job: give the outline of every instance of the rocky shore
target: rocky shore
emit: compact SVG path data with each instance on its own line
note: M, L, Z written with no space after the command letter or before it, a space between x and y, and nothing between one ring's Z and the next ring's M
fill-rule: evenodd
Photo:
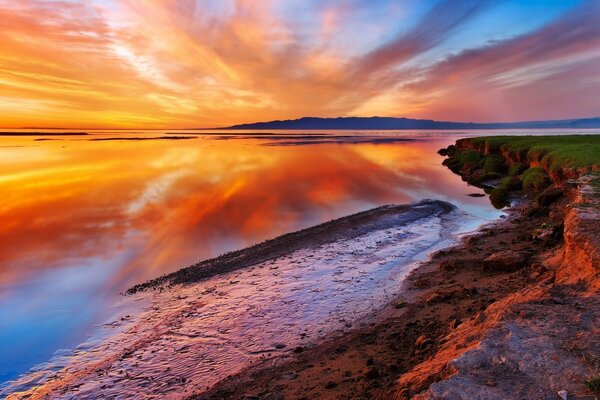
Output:
M469 182L496 192L502 202L514 201L506 219L483 228L456 247L436 253L429 261L413 272L403 284L403 295L381 312L379 322L325 342L313 348L299 349L295 359L284 364L255 366L214 386L211 391L191 398L200 399L250 398L263 399L364 398L405 399L594 399L600 395L600 180L594 172L598 166L571 168L567 162L558 168L540 152L537 159L520 150L515 156L506 146L465 139L441 153L450 156L445 163Z

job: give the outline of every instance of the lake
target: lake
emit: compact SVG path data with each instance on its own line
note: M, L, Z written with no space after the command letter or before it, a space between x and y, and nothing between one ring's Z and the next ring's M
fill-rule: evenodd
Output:
M463 136L481 134L476 132L366 132L344 131L329 132L131 131L90 131L86 136L0 136L0 336L0 382L10 381L63 349L71 349L86 339L111 313L119 294L129 287L204 259L331 219L384 204L414 202L425 198L446 200L475 216L489 221L501 215L486 199L466 196L483 191L468 185L440 164L444 159L435 152Z

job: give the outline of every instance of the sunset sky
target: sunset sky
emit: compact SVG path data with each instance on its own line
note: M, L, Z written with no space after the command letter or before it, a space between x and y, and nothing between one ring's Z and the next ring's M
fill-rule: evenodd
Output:
M181 128L222 126L246 122L314 116L398 116L458 121L509 121L600 116L600 1L491 1L227 0L17 0L0 0L0 126L7 128L28 127L66 127Z

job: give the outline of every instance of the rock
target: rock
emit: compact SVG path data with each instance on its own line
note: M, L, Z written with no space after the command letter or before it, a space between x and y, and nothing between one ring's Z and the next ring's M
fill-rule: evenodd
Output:
M432 343L431 339L428 338L424 335L422 335L418 337L415 342L415 346L419 347L420 348L424 348L428 346Z
M340 354L345 353L348 349L348 347L343 345L341 346L340 346L335 349L335 353Z
M337 387L338 384L336 382L332 381L328 381L324 386L324 388L330 390L328 389L332 389L336 387Z
M557 392L558 396L563 400L568 400L568 394L566 390L562 390Z
M489 378L491 379L489 379L484 383L488 386L492 387L497 386L498 382L493 379Z
M430 295L425 300L427 304L431 305L446 301L447 300L451 297L452 297L453 293L449 292L440 291L436 291Z
M532 233L532 237L534 240L538 240L542 241L550 239L553 235L555 230L551 227L541 227L543 228L534 229Z
M375 367L373 367L369 369L366 374L366 378L369 380L372 380L380 378L381 374L380 376L379 370Z
M394 305L395 308L398 309L405 307L407 304L407 302L403 300L398 300Z
M274 347L275 347L275 349L283 349L287 346L285 344L281 343L276 343Z
M526 260L525 256L522 254L512 250L505 250L493 254L487 257L482 261L482 265L484 269L499 271L513 271L522 267Z
M287 371L282 374L282 378L288 380L293 380L297 378L298 376L298 374L294 371Z
M458 327L462 322L460 320L454 319L450 321L449 324L450 329L454 329Z

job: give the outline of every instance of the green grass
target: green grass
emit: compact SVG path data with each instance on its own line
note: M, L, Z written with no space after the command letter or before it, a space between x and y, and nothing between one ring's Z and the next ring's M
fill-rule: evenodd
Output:
M522 189L523 185L522 180L517 177L512 176L508 176L503 178L500 182L500 187L506 190L511 191L518 190Z
M504 177L500 182L499 186L490 191L490 200L493 206L499 209L509 205L509 194L511 191L520 190L522 187L522 183L520 179L516 177Z
M486 173L503 173L506 169L505 165L504 160L501 155L497 154L492 154L485 157L483 164L483 168Z
M482 157L477 151L470 150L468 151L461 152L450 158L445 161L445 164L452 170L456 172L462 170L464 166L468 164L477 165L480 161Z
M590 167L594 165L600 166L600 135L562 135L560 136L499 136L474 138L470 140L477 144L483 144L490 149L500 149L507 152L515 159L539 162L552 173L564 168L572 168L576 169Z
M529 169L523 173L522 178L523 188L526 190L540 190L544 188L548 183L549 179L546 173L543 168L539 167L535 167Z
M527 165L523 163L515 163L509 167L508 174L511 176L518 176L528 169Z

